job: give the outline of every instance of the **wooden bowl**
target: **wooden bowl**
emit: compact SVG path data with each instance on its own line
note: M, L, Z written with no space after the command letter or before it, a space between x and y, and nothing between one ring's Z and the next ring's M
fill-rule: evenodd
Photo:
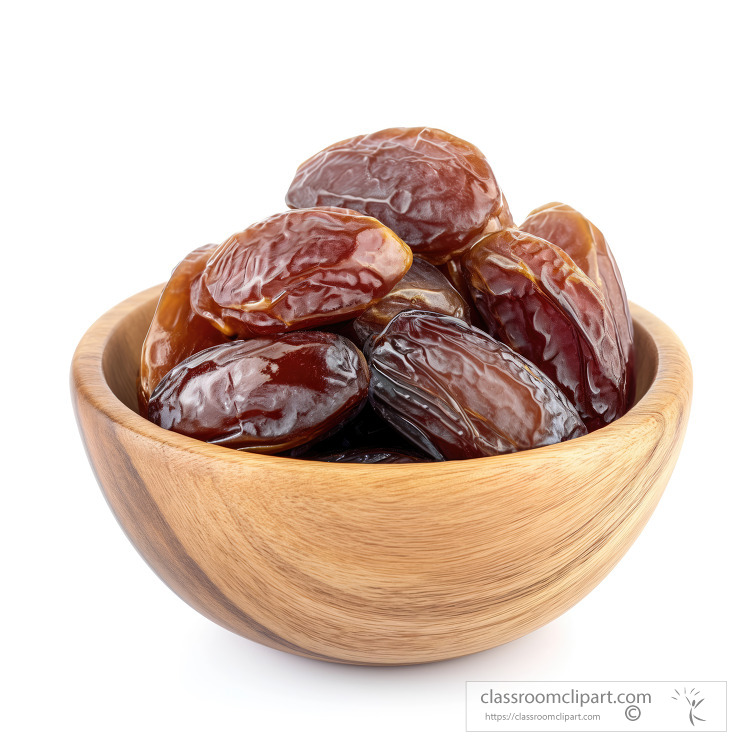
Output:
M313 658L352 664L394 665L427 662L470 654L521 637L560 615L594 588L616 564L644 527L664 490L678 456L687 423L692 387L691 365L682 344L670 328L642 308L632 305L638 358L638 402L623 418L590 435L560 444L509 455L443 463L384 465L323 463L239 452L205 443L157 427L137 414L136 381L141 346L161 289L154 288L131 297L101 317L82 338L73 358L71 377L74 406L90 462L112 510L134 546L166 584L196 610L227 629L270 647Z

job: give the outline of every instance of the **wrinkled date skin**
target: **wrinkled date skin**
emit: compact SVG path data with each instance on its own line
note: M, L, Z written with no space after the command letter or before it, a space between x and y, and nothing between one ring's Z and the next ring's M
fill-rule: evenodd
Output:
M193 355L173 369L158 385L149 402L148 418L161 427L221 446L262 453L277 453L312 440L329 432L355 413L364 404L368 391L369 373L363 354L348 340L333 334L315 331L300 331L223 344Z
M467 317L467 321L473 326L482 330L487 331L486 325L474 302L471 290L465 279L460 256L450 260L443 264L437 267L450 283L460 294L466 303Z
M485 231L485 227L499 228L512 221L506 202L486 158L475 146L442 130L426 128L391 128L368 135L353 137L330 146L309 159L299 167L287 194L286 203L293 208L328 205L349 208L374 217L390 228L409 245L414 253L421 253L433 263L438 264L461 252Z
M345 209L325 207L288 212L272 216L231 237L215 251L197 283L192 288L191 300L194 311L209 320L225 336L242 338L327 325L355 317L368 306L385 296L408 270L412 262L412 252L393 232L375 219Z
M614 319L600 289L563 251L545 240L515 229L506 229L479 240L462 259L464 272L478 308L488 324L491 334L533 363L557 384L577 409L590 432L620 417L627 409L625 362L619 344Z
M551 444L583 435L587 431L574 408L556 386L533 365L487 334L456 319L427 312L404 312L396 317L373 343L370 360L371 376L370 401L387 420L435 459L465 459L506 453Z
M459 318L468 322L468 305L460 294L437 268L421 258L415 258L411 267L406 274L383 299L366 309L354 322L353 327L360 343L364 344L370 337L380 333L395 315L406 310L418 309L432 311Z
M633 325L627 301L627 297L617 264L610 248L601 231L582 214L565 203L553 202L533 210L520 226L521 230L546 240L561 248L601 290L614 317L621 349L626 362L626 387L629 406L635 395L635 361L633 337Z
M138 393L140 411L145 417L150 396L161 379L177 364L193 354L228 341L226 337L207 320L194 312L190 303L190 287L200 276L217 245L206 245L190 253L174 270L162 293L142 348Z
M395 451L376 449L353 449L336 454L316 457L314 460L326 462L347 463L373 463L377 464L392 463L398 464L428 462L433 460L429 458L421 458L412 454Z

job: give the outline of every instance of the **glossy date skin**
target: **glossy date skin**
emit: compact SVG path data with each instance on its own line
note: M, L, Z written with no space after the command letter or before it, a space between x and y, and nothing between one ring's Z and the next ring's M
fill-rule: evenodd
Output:
M206 245L190 253L174 270L161 295L142 348L138 388L139 407L142 415L146 415L148 401L153 390L164 376L177 364L193 354L228 341L226 337L207 320L193 311L190 302L190 288L205 269L207 263L217 245Z
M286 203L293 208L325 205L346 207L374 217L390 228L416 252L438 264L461 252L489 227L512 222L505 198L485 157L475 146L442 130L416 127L387 129L368 135L354 137L332 145L310 158L299 167L287 194Z
M276 214L231 237L216 250L191 292L192 310L208 320L225 336L242 338L319 327L356 317L361 311L387 294L411 267L412 255L407 245L390 230L375 219L345 209L325 207Z
M373 343L370 358L371 378L370 401L390 423L436 460L464 459L495 455L547 445L583 435L587 431L574 408L556 386L533 365L487 334L456 319L432 313L412 311L399 314Z
M467 321L471 325L484 331L487 331L487 327L475 304L470 288L465 279L461 262L461 256L458 256L437 267L450 283L460 294L465 301L467 313Z
M615 322L601 291L564 252L549 242L516 229L508 229L488 236L476 243L462 259L465 276L478 308L488 325L491 334L533 363L556 383L577 409L589 431L598 429L624 414L628 406L626 366L619 344Z
M148 418L157 425L210 443L242 450L264 453L278 453L313 440L329 432L352 416L364 405L368 393L369 371L362 353L347 339L333 334L315 331L301 331L227 343L193 355L174 368L159 384L151 397L148 408Z
M635 391L635 361L633 335L633 326L623 282L613 254L601 231L581 213L564 203L553 202L533 210L520 226L521 230L545 239L561 248L601 290L614 317L621 349L626 362L626 372L628 403L632 403Z
M448 280L435 266L420 258L414 258L413 264L406 274L383 299L366 309L359 317L354 320L353 327L360 343L364 344L371 336L379 334L395 315L406 310L428 310L455 317L468 322L468 306L461 294L450 284Z

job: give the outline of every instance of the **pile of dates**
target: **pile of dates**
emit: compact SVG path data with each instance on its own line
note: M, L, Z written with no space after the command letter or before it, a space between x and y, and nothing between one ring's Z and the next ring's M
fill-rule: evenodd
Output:
M336 462L399 463L475 458L529 449L575 438L608 424L625 413L634 397L633 327L619 270L603 234L580 213L564 203L544 204L517 226L487 160L474 145L435 128L393 128L333 144L299 166L285 199L291 210L260 221L218 245L206 245L190 253L175 269L162 294L144 343L138 385L141 413L159 426L208 442L241 450Z

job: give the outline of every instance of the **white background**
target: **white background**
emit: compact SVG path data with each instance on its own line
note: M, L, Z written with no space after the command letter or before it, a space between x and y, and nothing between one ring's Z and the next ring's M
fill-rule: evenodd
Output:
M665 735L471 735L464 733L465 680L728 680L728 734L673 737L685 747L746 747L749 690L747 666L748 432L748 202L748 19L746 3L473 3L263 3L86 3L5 3L0 23L3 354L2 654L0 744L9 748L385 747L537 747L661 747ZM164 280L175 263L192 248L224 237L279 209L298 162L336 140L393 125L440 127L477 144L489 158L518 222L535 206L555 199L571 203L601 226L615 252L631 299L651 310L677 330L692 357L695 379L693 410L680 462L651 522L617 569L579 605L543 629L507 646L449 662L410 668L357 668L320 663L270 650L223 631L187 607L158 580L126 540L101 496L78 438L68 391L68 367L77 340L97 317L123 298Z

